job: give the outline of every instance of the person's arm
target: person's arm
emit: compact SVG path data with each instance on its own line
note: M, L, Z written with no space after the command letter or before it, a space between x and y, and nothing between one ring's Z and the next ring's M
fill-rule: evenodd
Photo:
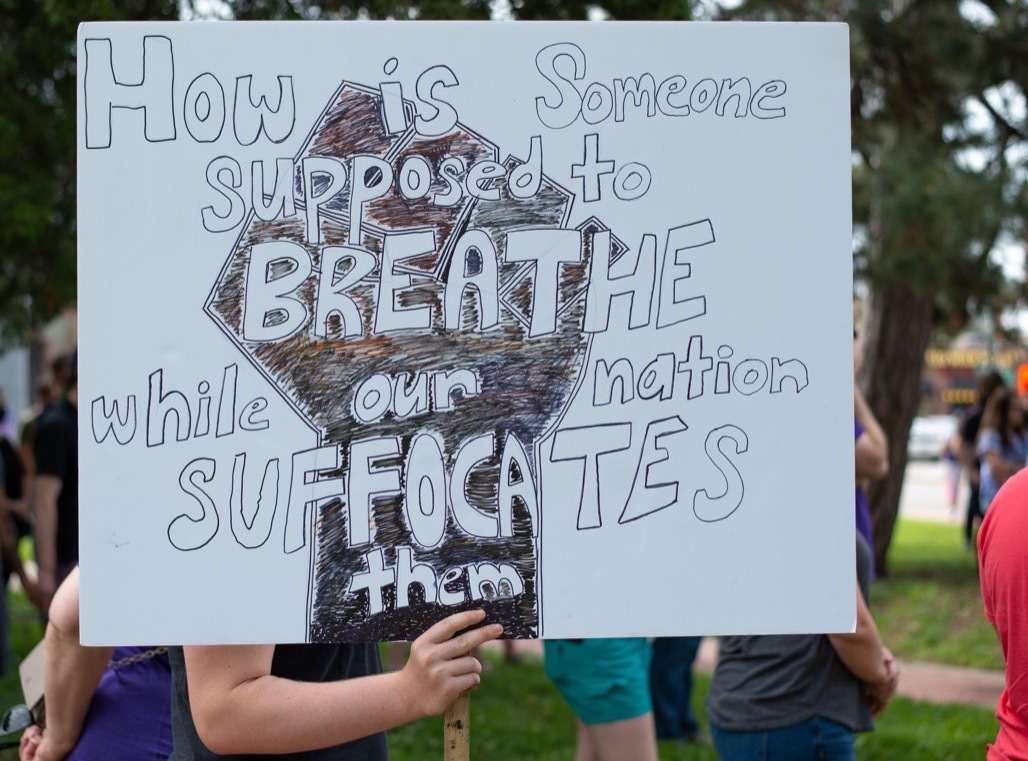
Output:
M896 694L900 671L898 663L888 648L883 648L885 666L889 677L882 681L874 683L865 683L865 695L873 715L877 716L883 712L892 698Z
M898 668L892 655L884 646L876 626L858 585L856 589L857 613L856 631L852 633L828 635L831 644L836 653L850 672L867 685L869 694L876 696L881 704L878 711L884 708L884 703L894 694L898 681ZM871 699L873 709L876 701Z
M86 647L79 644L79 588L78 569L74 569L55 594L49 610L49 622L45 633L46 647L44 666L44 689L46 712L46 729L37 734L37 743L30 757L39 761L61 761L73 749L82 731L89 707L100 680L113 654L113 648Z
M889 469L887 440L883 429L875 417L859 389L855 386L855 418L865 430L855 443L855 459L856 477L857 481L870 480L878 480L886 476Z
M33 534L36 560L38 567L37 588L40 608L46 610L54 593L56 585L57 561L56 552L57 518L58 513L57 502L62 486L62 479L53 475L39 474L35 480L34 519Z
M857 620L855 632L851 633L828 635L833 648L848 669L861 680L867 682L874 682L884 678L886 674L882 641L873 619L857 585Z
M330 747L389 729L420 718L441 714L462 693L480 683L481 663L467 654L476 647L501 635L502 626L494 624L457 634L483 620L483 610L456 613L433 626L412 644L409 660L401 671L326 683L299 682L270 675L274 646L186 646L184 652L189 698L193 720L201 740L215 754L284 754Z

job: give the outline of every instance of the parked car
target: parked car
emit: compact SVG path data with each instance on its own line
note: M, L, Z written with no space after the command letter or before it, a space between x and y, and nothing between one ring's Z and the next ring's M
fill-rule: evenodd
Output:
M916 416L911 427L908 442L908 458L913 459L939 459L945 448L956 432L958 423L957 419L950 415Z

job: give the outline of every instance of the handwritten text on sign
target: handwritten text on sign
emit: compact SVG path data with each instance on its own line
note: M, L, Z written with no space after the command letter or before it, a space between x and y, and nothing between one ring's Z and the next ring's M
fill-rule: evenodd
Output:
M318 641L410 637L453 608L483 605L516 637L540 634L540 554L546 514L571 509L575 531L616 531L671 509L688 511L699 524L715 524L736 515L747 502L746 474L754 444L737 400L762 397L800 402L813 386L809 355L794 349L768 351L718 322L717 313L733 310L718 279L719 217L666 205L656 189L688 179L681 162L640 142L624 159L618 132L751 123L756 128L787 123L793 89L784 76L699 75L670 60L623 75L592 76L594 50L585 42L545 41L528 56L535 67L515 85L524 135L509 156L472 124L490 123L477 94L474 69L455 61L424 66L408 77L387 47L375 53L380 79L338 72L334 89L316 112L303 66L216 66L181 54L178 35L145 34L128 43L85 35L81 112L86 156L178 152L203 161L194 184L175 192L175 225L225 262L214 282L200 283L204 311L234 348L189 365L154 360L139 370L136 394L89 385L88 423L92 445L110 450L144 443L161 463L169 446L194 448L206 441L240 441L233 455L188 454L173 469L179 495L161 530L165 546L178 553L209 553L224 530L245 551L310 552L308 638ZM239 364L240 353L317 435L317 445L282 443L276 453L254 455L255 442L276 441L284 422ZM728 415L694 432L686 420L717 403ZM545 491L542 471L558 466L576 475ZM605 489L603 473L615 466L628 488ZM119 116L131 109L144 115L133 123Z

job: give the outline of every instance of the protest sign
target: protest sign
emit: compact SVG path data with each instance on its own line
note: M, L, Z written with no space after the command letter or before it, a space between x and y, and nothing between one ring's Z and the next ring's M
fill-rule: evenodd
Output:
M412 637L449 612L480 605L514 637L571 637L846 629L854 619L850 169L847 29L811 24L193 23L82 25L79 36L79 233L81 540L84 639L93 643L209 643L380 640Z

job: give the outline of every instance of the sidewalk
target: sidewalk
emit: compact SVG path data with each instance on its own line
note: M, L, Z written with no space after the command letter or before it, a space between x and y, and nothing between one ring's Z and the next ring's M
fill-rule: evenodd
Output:
M911 662L900 660L901 674L898 695L916 700L942 704L954 703L994 709L1004 686L1004 674L1000 672L922 662ZM717 648L716 639L704 638L694 666L699 673L711 674L716 662ZM542 644L540 640L516 640L515 650L520 656L535 659L542 659ZM500 643L488 643L487 649L500 651Z
M999 697L1004 687L1004 674L1000 672L932 663L904 661L900 659L901 670L898 695L912 699L942 704L954 703L995 709ZM717 648L715 639L708 638L703 640L694 668L703 673L712 673L716 660Z
M956 703L983 707L994 711L1004 687L1004 674L1000 672L930 663L900 661L901 671L899 694L909 698L937 703Z

